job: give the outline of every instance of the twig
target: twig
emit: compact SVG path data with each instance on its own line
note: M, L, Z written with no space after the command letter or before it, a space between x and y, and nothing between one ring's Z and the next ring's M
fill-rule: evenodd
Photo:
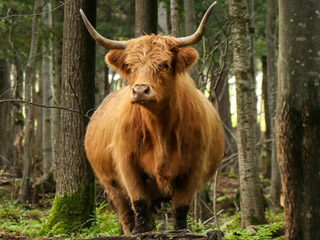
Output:
M216 202L217 200L217 185L219 172L220 168L218 168L215 175L214 192L213 204L214 204L213 208L214 214L214 220L216 227L218 231L221 231L220 228L217 216Z
M28 104L39 107L54 109L57 109L64 110L80 114L82 116L88 118L90 118L89 115L83 113L79 110L72 109L60 106L54 106L44 105L39 103L35 103L30 101L17 99L2 99L1 101L0 99L0 104L5 102L22 103ZM91 110L87 111L90 112Z
M222 57L222 66L219 73L218 77L216 81L213 89L216 94L217 87L222 77L222 75L225 69L226 61L226 57L228 50L229 43L228 34L226 34L226 44L224 53ZM231 27L231 25L229 25L228 33L230 31Z
M201 235L194 234L184 231L166 231L164 232L148 232L131 236L116 236L104 237L100 237L85 239L79 239L82 240L125 240L144 239L185 239L183 240L190 239L205 239L208 237Z
M215 217L216 216L213 216L204 221L202 225L205 225L211 222ZM220 213L224 212L224 209L222 209L217 212L217 216L221 214Z

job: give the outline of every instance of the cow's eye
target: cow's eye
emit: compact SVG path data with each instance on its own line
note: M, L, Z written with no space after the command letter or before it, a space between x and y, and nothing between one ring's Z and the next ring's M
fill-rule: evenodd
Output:
M166 70L170 68L168 67L170 67L168 63L164 63L160 65L160 70Z

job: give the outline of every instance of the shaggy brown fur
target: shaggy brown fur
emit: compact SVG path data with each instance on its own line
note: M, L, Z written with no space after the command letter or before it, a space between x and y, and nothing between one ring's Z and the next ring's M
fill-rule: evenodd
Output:
M112 50L106 57L106 61L128 80L129 86L111 94L103 101L92 117L86 133L85 146L88 158L97 176L109 195L117 210L124 232L128 235L134 226L136 232L147 231L153 205L158 199L167 198L172 199L172 208L178 224L175 228L184 228L186 224L185 217L194 194L210 180L219 165L224 153L224 140L221 123L218 114L212 105L201 92L197 90L193 81L186 72L198 58L197 52L192 48L177 48L175 39L167 36L149 35L130 40L125 50ZM140 102L134 102L131 97L134 86L147 86L151 89L145 100ZM143 214L139 209L145 209Z

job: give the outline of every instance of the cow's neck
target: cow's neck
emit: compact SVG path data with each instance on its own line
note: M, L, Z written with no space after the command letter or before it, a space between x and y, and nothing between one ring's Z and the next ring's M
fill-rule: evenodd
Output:
M171 133L174 129L173 129L177 120L177 117L169 103L169 100L166 104L165 102L162 107L157 111L151 111L142 107L141 111L143 120L145 123L149 131L151 131L154 136L157 135L158 137L167 138Z

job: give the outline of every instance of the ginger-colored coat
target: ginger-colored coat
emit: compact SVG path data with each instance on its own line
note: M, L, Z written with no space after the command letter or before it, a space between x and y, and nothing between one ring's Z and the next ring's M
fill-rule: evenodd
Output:
M195 193L203 187L212 177L219 165L224 153L224 138L221 124L218 114L212 105L201 92L197 90L193 81L186 71L198 58L197 52L192 48L177 48L175 38L157 35L149 35L130 40L125 50L111 50L106 57L107 62L128 80L129 85L105 98L92 117L87 130L85 141L85 147L88 158L100 182L104 186L116 209L124 231L129 234L134 225L134 214L138 212L136 202L143 201L150 217L152 208L156 201L163 198L171 199L174 213L183 207L189 205ZM136 97L136 88L140 96Z

